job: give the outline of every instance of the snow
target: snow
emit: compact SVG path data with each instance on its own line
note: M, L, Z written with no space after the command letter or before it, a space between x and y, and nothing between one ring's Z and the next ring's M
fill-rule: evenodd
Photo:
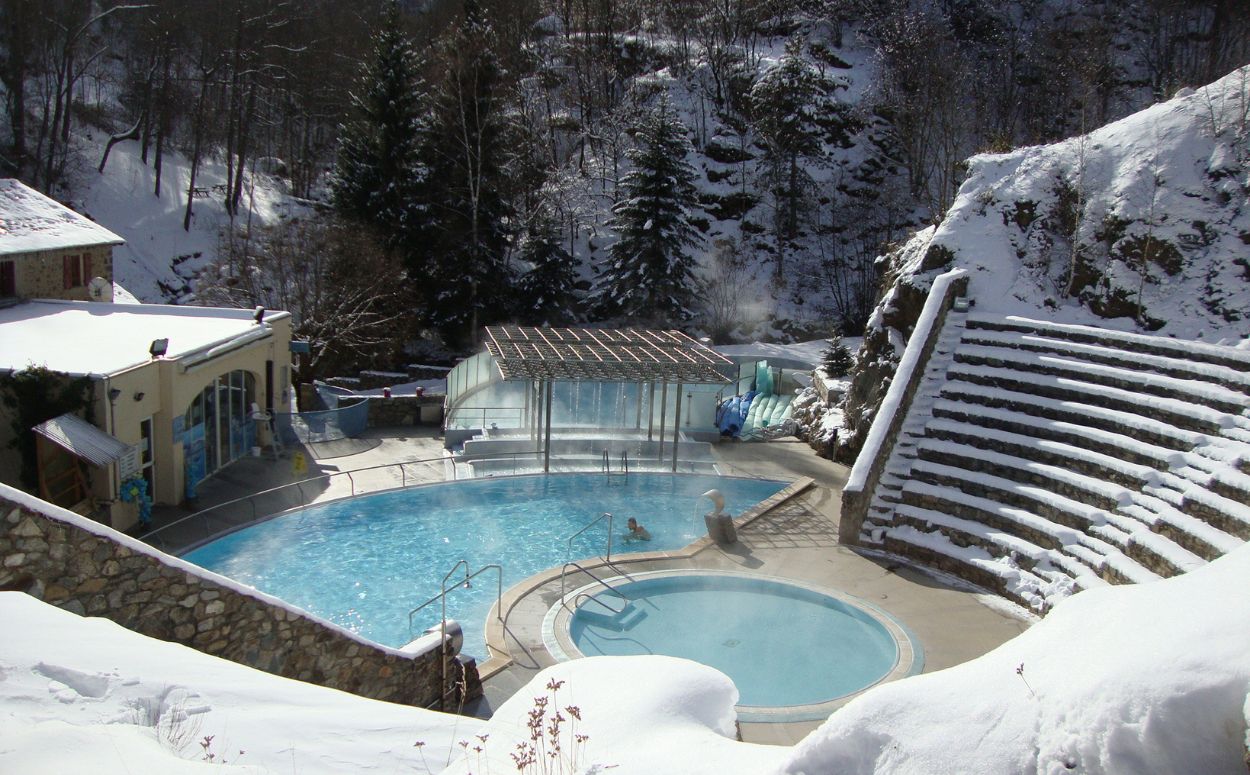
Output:
M438 771L458 750L457 741L476 732L482 721L376 701L276 676L202 654L187 647L143 637L104 619L78 617L17 592L0 593L0 616L9 632L22 637L5 637L0 649L0 769L7 773L89 772L101 775L146 772L177 773L204 772L206 752L227 771L325 773L376 771ZM207 735L213 738L207 750L201 745ZM413 748L417 739L426 742L424 749Z
M957 198L935 234L917 233L912 242L944 247L955 255L953 266L967 269L972 277L969 295L976 299L978 312L1025 316L1061 323L1134 331L1138 326L1130 316L1105 319L1063 293L1071 275L1072 238L1076 239L1110 285L1085 287L1087 299L1116 293L1133 305L1140 299L1146 315L1160 323L1155 334L1218 344L1246 346L1245 311L1250 308L1250 289L1238 264L1246 249L1240 235L1250 232L1250 209L1244 208L1247 157L1244 121L1236 126L1237 107L1246 103L1247 66L1206 87L1152 107L1084 135L1051 145L1018 149L1007 154L974 156ZM1153 264L1143 287L1140 274L1117 251L1131 240L1151 237L1177 249L1181 266L1172 274ZM1073 190L1081 208L1074 235L1059 227L1060 182ZM1108 224L1124 224L1122 238L1103 243ZM1024 204L1038 216L1030 222L1017 207Z
M549 697L547 709L562 709L560 764L577 773L880 773L1049 772L1120 773L1243 773L1250 653L1244 647L1244 633L1250 630L1250 596L1229 593L1250 584L1249 545L1188 574L1156 583L1092 588L1061 601L1044 620L992 652L959 666L877 687L850 702L794 748L738 743L734 738L736 690L723 674L695 663L667 657L590 658L557 665L538 674L486 722L374 701L260 672L132 633L105 620L81 618L15 592L0 593L0 618L23 637L0 640L0 769L17 774L53 771L111 773L201 771L205 751L199 743L211 734L210 750L224 769L245 772L503 772L517 769L508 755L530 739L528 721L537 697ZM1001 574L1037 585L1049 583L1005 564L985 561Z
M115 244L122 243L122 238L85 217L14 179L0 179L0 255Z
M253 310L41 300L0 308L0 370L20 370L36 364L70 374L112 374L152 360L148 349L155 338L169 339L166 358L180 358L270 330L268 322L259 326L253 321ZM268 312L267 321L277 320L289 316L284 312Z
M878 410L863 446L849 475L844 490L862 491L866 485L871 466L880 455L894 417L900 410L904 395L916 369L921 366L920 358L924 343L930 338L945 300L945 296L951 283L967 274L962 270L953 270L938 277L935 281L911 336L910 345L903 352L894 377Z
M714 346L713 349L723 355L742 361L751 360L768 360L797 362L813 369L821 363L823 351L828 347L828 339L818 339L808 341L786 344L762 342L758 341L748 344ZM853 353L858 345L858 339L844 338L844 343Z
M1156 583L1090 589L1066 599L1033 628L984 656L957 667L884 686L855 699L796 747L785 773L963 773L968 772L1107 773L1243 773L1247 687L1250 682L1250 652L1244 648L1244 634L1250 631L1250 596L1238 594L1250 578L1250 546L1191 573Z

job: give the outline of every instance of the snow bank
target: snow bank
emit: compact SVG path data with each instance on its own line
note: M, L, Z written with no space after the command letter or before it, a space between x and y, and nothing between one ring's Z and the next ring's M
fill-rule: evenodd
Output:
M298 772L302 775L370 771L438 772L459 750L456 742L475 733L482 721L376 701L264 673L178 645L147 638L104 619L78 617L18 592L0 593L0 618L10 636L0 641L0 770L6 773L89 772L93 775L202 772L208 754L238 772Z
M544 670L500 708L480 733L490 736L486 741L474 740L465 755L444 772L450 774L517 771L510 755L531 740L531 712L546 698L544 731L557 709L562 713L560 761L571 767L551 767L550 771L589 773L610 771L614 775L653 775L657 773L762 773L776 770L790 749L741 743L734 740L737 690L725 675L701 664L671 657L647 656L643 657L591 657L560 664ZM576 735L587 736L579 745Z
M1191 573L1162 582L1091 589L1065 600L1033 628L983 657L957 667L880 687L847 705L797 747L783 770L789 773L927 773L1005 772L1160 773L1190 772L1244 774L1245 706L1250 680L1250 653L1245 646L1250 627L1250 596L1232 593L1250 582L1249 545Z

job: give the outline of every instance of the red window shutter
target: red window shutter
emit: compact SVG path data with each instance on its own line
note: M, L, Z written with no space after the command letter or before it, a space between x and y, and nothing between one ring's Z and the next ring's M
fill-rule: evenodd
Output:
M63 289L69 289L73 287L72 280L72 263L77 260L75 256L65 255L67 256L63 256Z
M82 284L87 285L93 277L92 270L92 257L90 253L87 253L82 255L82 269L83 275L82 280Z

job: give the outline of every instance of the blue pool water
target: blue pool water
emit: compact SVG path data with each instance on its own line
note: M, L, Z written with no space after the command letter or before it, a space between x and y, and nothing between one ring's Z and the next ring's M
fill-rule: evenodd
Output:
M735 515L784 488L784 482L693 475L631 474L627 477L580 474L558 474L484 479L424 486L348 499L294 511L238 531L189 552L184 559L275 596L385 645L399 646L410 640L407 612L439 593L441 579L462 558L475 570L485 564L502 564L504 589L543 569L602 554L606 546L606 521L577 538L567 557L569 537L605 511L615 515L613 554L678 549L707 533L702 516L711 506L700 494L715 487L726 496L727 510ZM494 573L483 573L467 588L458 588L447 596L448 616L463 623L466 653L485 657L484 622L497 595ZM622 543L627 517L636 517L652 534L651 542ZM439 621L442 612L437 602L417 615L414 635Z
M579 607L569 623L569 637L584 656L660 654L686 658L714 667L729 676L740 690L740 705L771 707L822 703L856 692L887 676L900 658L895 639L880 622L860 608L819 592L774 580L734 575L693 574L652 578L614 585L620 596L604 591ZM621 613L610 613L604 606L611 606Z

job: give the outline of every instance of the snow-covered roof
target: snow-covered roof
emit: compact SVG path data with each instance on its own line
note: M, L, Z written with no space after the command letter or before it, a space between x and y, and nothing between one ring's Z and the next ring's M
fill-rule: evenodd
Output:
M285 312L267 312L266 323L257 326L252 310L163 305L121 304L51 300L33 300L0 309L0 371L16 371L32 366L45 366L52 370L75 375L96 375L113 374L151 360L149 349L155 339L168 339L167 358L180 359L270 335L269 321L290 316Z
M103 245L118 245L124 242L122 238L85 217L14 179L0 179L0 255Z

